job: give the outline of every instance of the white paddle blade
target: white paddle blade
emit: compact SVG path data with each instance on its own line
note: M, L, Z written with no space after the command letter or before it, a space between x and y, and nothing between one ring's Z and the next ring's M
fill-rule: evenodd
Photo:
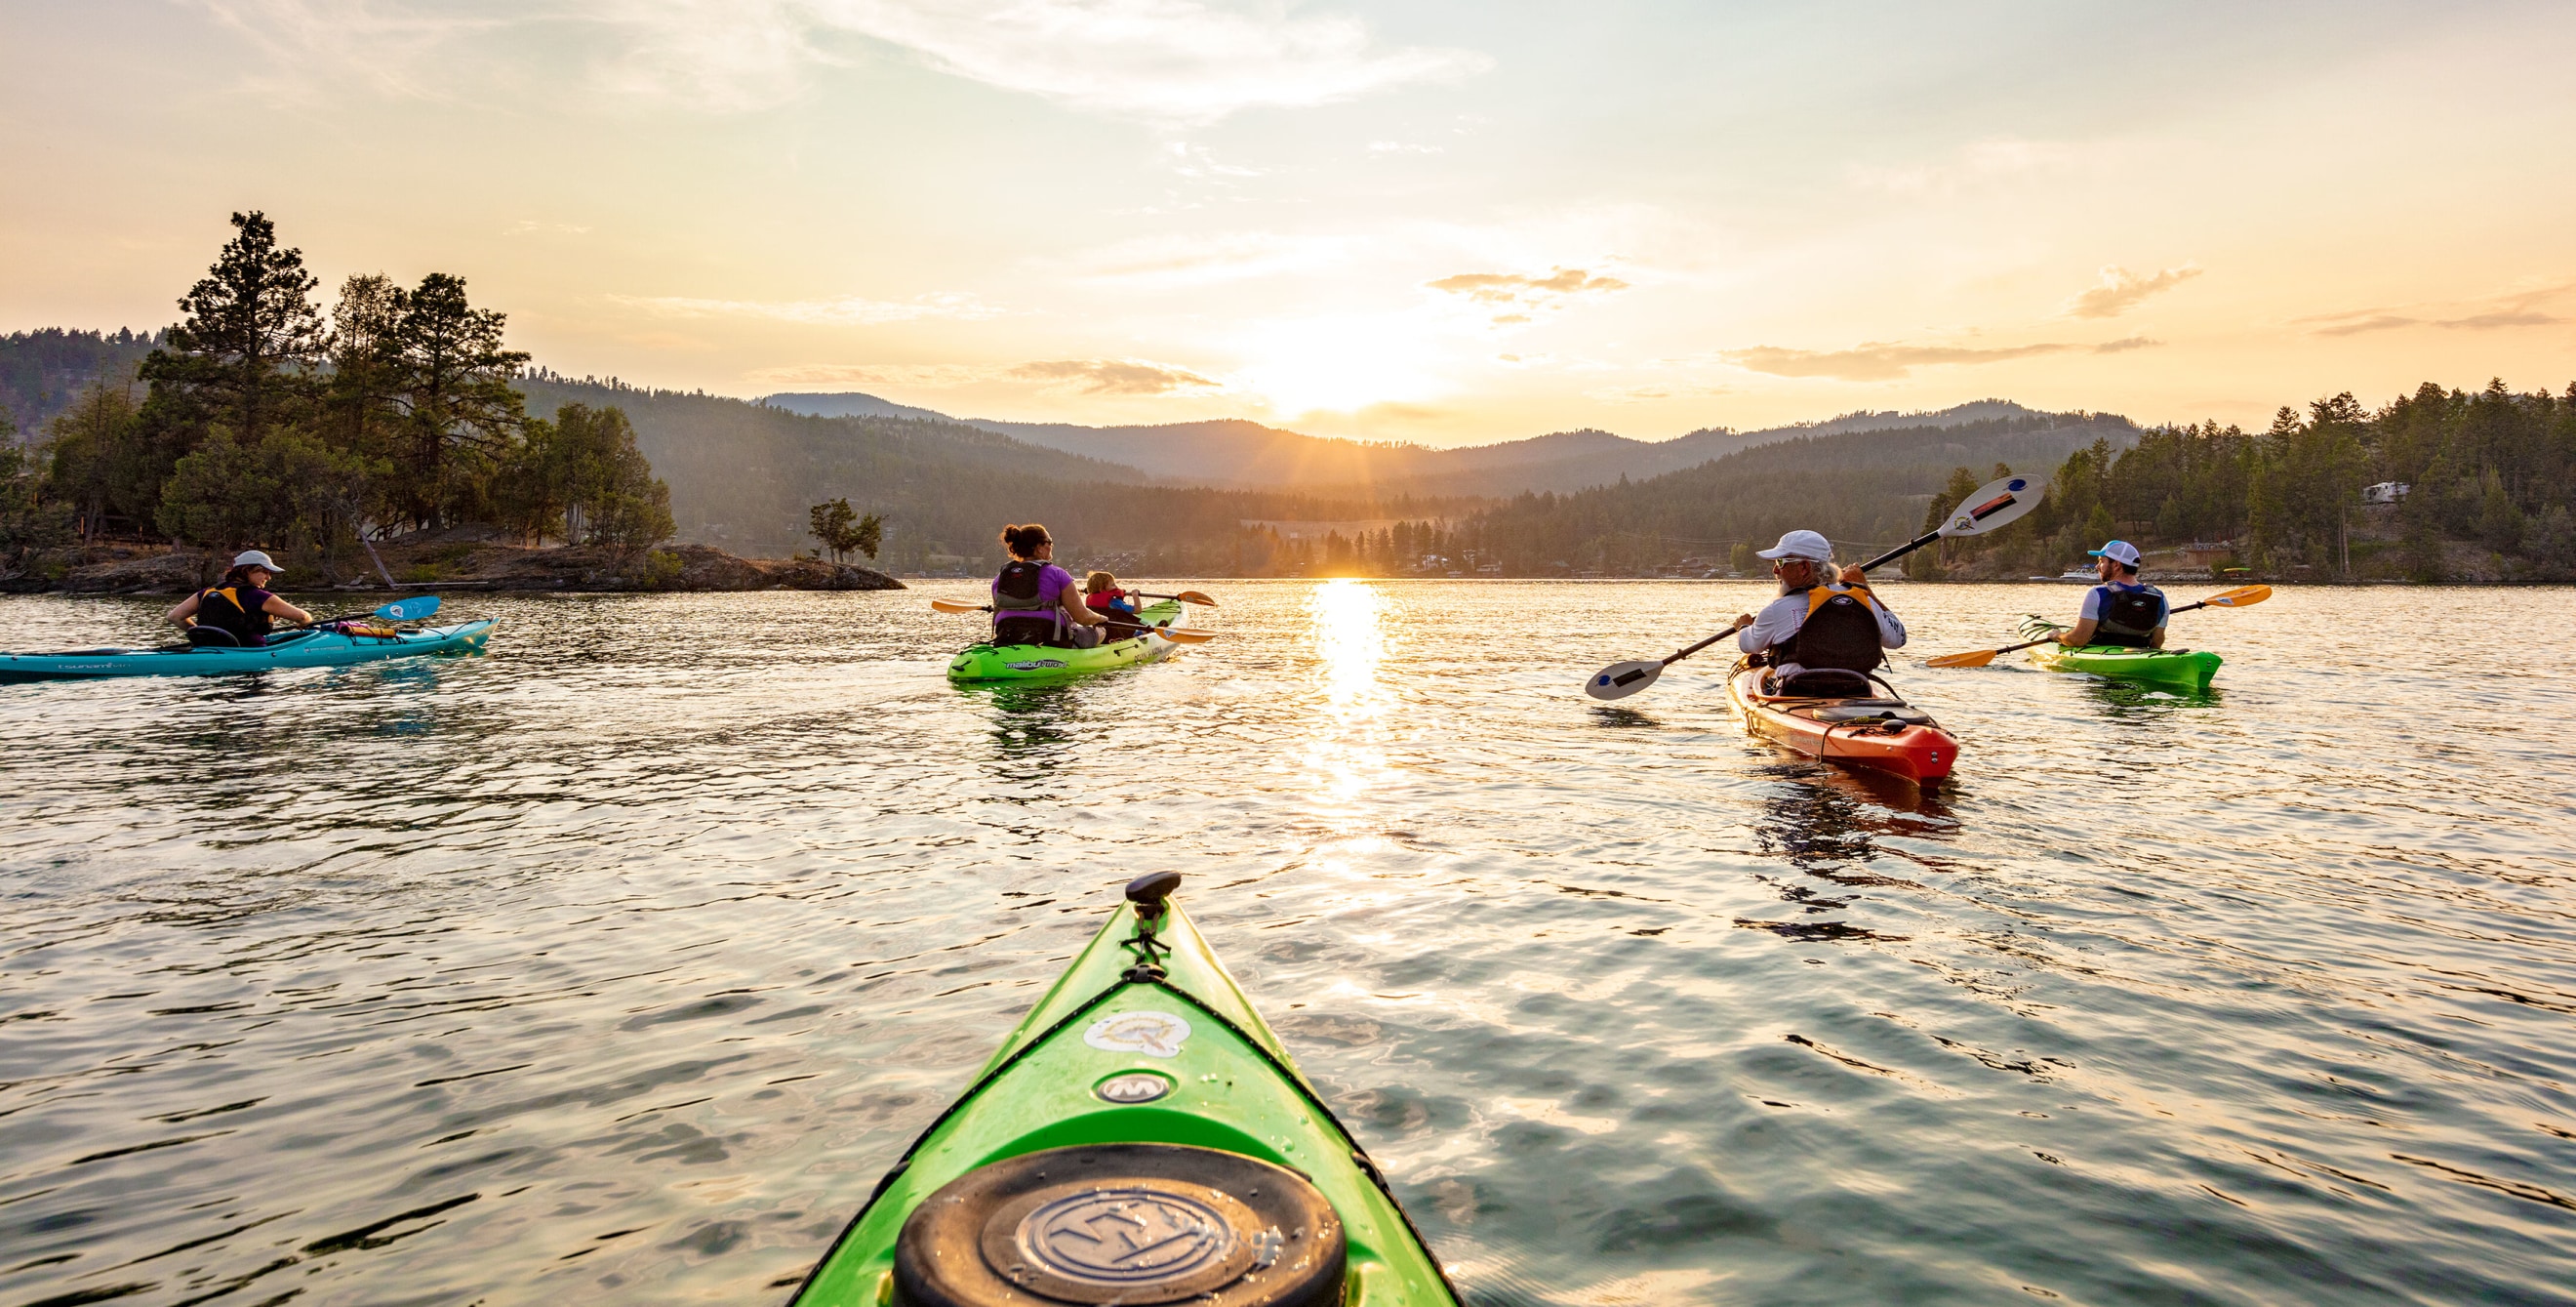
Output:
M1619 663L1603 669L1588 681L1585 688L1587 694L1598 700L1614 700L1623 698L1645 689L1656 681L1665 667L1659 659Z
M1990 533L2018 519L2036 507L2044 495L2044 487L2035 477L2016 475L1999 479L1980 488L1958 506L1937 533L1944 538L1956 538Z

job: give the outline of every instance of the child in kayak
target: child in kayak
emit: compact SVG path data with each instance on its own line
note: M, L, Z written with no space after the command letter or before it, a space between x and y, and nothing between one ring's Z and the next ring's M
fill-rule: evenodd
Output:
M2073 628L2060 628L2056 640L2063 646L2111 646L2161 649L2164 645L2169 604L2160 590L2137 580L2142 556L2134 544L2114 539L2088 554L2096 559L2097 574L2103 582L2087 592Z
M1870 695L1867 674L1885 663L1884 649L1903 647L1908 636L1900 620L1874 596L1860 567L1832 568L1832 544L1818 532L1801 530L1785 533L1774 548L1757 555L1771 560L1780 595L1758 615L1739 614L1739 649L1774 670L1778 691Z
M239 554L217 585L191 595L168 612L167 619L188 630L191 644L255 647L264 644L276 617L300 624L312 621L312 615L266 589L281 569L264 551L252 550Z
M1052 538L1041 523L1007 525L1000 536L1011 556L992 584L993 645L1039 644L1073 648L1093 648L1101 644L1108 620L1085 605L1070 573L1052 562Z
M1108 619L1111 624L1108 639L1130 638L1143 628L1137 617L1139 610L1133 594L1121 588L1112 572L1094 570L1089 573L1084 584L1086 606Z

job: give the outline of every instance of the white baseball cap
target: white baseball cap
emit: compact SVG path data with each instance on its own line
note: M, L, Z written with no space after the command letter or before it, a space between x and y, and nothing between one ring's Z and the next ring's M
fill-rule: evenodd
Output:
M255 566L269 571L273 574L280 574L284 570L264 552L259 550L250 550L237 555L233 562L233 567L242 567Z
M1821 562L1829 562L1833 555L1831 543L1819 533L1809 530L1794 530L1783 534L1775 548L1757 552L1757 556L1766 559L1798 558Z
M2138 566L2141 560L2140 551L2132 544L2119 540L2113 540L2106 543L2102 548L2088 552L2089 556L2110 558L2117 562L2132 567Z

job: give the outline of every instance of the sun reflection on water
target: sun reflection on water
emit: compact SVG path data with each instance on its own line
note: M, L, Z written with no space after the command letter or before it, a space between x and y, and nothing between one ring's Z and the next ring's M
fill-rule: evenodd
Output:
M1320 794L1330 814L1346 827L1358 815L1353 805L1394 776L1383 746L1387 719L1395 697L1379 677L1388 652L1385 630L1388 602L1379 589L1363 581L1336 578L1315 587L1309 605L1315 664L1315 687L1320 697L1316 728L1306 755L1307 769L1318 777Z

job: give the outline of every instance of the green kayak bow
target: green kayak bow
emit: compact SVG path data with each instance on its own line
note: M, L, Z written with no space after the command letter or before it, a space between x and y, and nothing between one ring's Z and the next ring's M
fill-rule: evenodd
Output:
M798 1291L796 1307L1036 1307L1183 1302L1219 1307L1456 1307L1459 1300L1374 1165L1324 1103L1170 895L1181 877L1168 871L1137 879L1110 920L950 1107L906 1151Z

